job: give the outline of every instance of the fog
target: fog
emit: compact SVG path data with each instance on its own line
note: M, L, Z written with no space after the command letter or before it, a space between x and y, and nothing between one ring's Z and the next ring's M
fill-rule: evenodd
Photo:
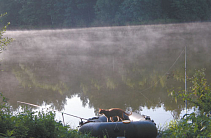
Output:
M92 28L51 30L25 30L7 31L4 36L15 39L0 56L3 59L0 66L1 72L0 89L9 100L9 102L15 110L20 106L16 101L21 101L28 102L40 105L50 105L57 110L76 113L74 106L68 105L71 99L79 98L81 102L80 111L77 116L86 116L83 110L90 109L90 114L97 115L98 108L107 108L118 107L127 110L132 110L139 113L143 113L156 118L155 122L163 124L166 120L162 118L165 114L173 118L173 116L179 117L184 110L184 102L180 101L176 104L172 98L168 96L168 90L179 87L184 89L184 48L187 47L187 73L189 77L194 73L196 69L206 68L206 75L209 82L211 56L209 52L211 49L211 30L211 23L189 23L187 24L149 25L143 26L104 27ZM79 105L78 100L74 102ZM193 109L190 105L188 109ZM67 109L69 106L73 110Z

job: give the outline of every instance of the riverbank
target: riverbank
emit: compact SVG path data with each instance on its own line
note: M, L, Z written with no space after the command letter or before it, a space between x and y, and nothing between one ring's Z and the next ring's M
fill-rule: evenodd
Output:
M40 111L35 112L28 108L24 108L24 112L18 112L14 113L11 108L6 102L5 97L0 93L1 94L0 99L0 101L2 101L0 105L0 137L8 137L25 138L32 137L59 138L83 138L92 137L88 135L79 134L76 128L72 129L69 125L65 125L60 121L55 121L55 113L51 111L48 112Z

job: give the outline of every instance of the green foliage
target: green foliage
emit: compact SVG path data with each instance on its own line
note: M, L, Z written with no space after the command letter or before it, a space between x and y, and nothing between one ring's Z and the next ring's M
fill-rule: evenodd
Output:
M66 138L87 137L83 135L82 135L77 132L77 130L71 130L69 126L62 126L64 125L60 122L56 122L54 119L55 115L53 112L43 113L45 112L34 112L27 110L26 111L19 113L18 114L14 116L10 113L5 113L1 112L0 116L0 125L1 123L0 130L0 136L7 137L13 136L18 138L21 137L21 138L28 137L34 137L38 138L41 137L58 138L62 137Z
M0 91L0 110L1 108L0 112L2 112L2 108L3 110L6 106L6 101L7 103L6 99Z
M185 21L198 21L205 20L209 19L211 14L210 13L210 2L206 0L183 0L179 1L173 1L171 5L173 7L174 11L174 13L173 13L175 18Z
M165 131L161 132L161 136L164 138L170 138L168 137L177 138L190 138L207 137L211 137L211 118L204 115L197 115L194 113L193 113L182 119L178 121L173 121L169 123L168 127Z
M178 121L172 121L168 126L166 130L161 132L162 137L175 137L182 138L182 137L186 138L207 137L211 137L211 120L210 113L211 109L210 105L211 99L211 91L206 79L205 78L205 72L204 74L205 69L201 70L195 71L197 72L193 75L194 76L188 80L193 84L188 91L189 92L181 91L176 93L175 91L171 92L171 95L176 99L181 98L184 100L186 100L198 109L194 112L188 115L186 115L181 119Z
M47 3L44 4L45 1L39 0L27 0L21 1L23 0L19 1L21 2L22 7L19 12L19 13L21 16L21 17L23 24L32 25L36 25L40 26L48 24L51 24L51 18L48 14L47 9L48 11L47 7Z
M108 0L97 0L95 7L95 11L97 19L102 25L104 24L108 24L115 23L115 17L117 13L118 13L120 9L119 10L121 3L124 1L120 0L114 0L116 1Z
M141 24L160 23L160 19L163 23L167 23L170 21L174 22L197 21L209 21L211 18L211 0L112 0L47 0L0 0L0 13L8 12L8 15L4 17L3 23L8 23L6 22L11 21L11 25L15 27L21 26L34 27L43 27L47 26L52 27L84 27L95 25L95 26L114 25Z
M6 46L12 41L14 40L11 38L7 38L9 37L4 38L3 35L5 32L7 28L7 27L10 23L9 21L6 26L3 27L0 31L0 53L2 53L2 51L6 49ZM2 15L1 13L0 18L6 15L7 13L3 14Z
M71 130L69 125L63 126L63 124L59 121L60 122L55 121L55 113L51 112L51 111L46 113L43 111L32 112L32 111L26 109L24 112L17 113L15 116L9 109L9 107L6 103L5 97L0 93L1 102L0 107L0 137L8 137L23 138L34 137L38 138L42 137L51 138L88 138L92 136L87 135L79 134L77 130Z
M10 21L12 25L13 26L15 27L21 24L21 19L20 21L21 17L20 19L21 15L20 17L19 12L20 11L22 7L21 3L18 2L18 0L0 0L0 13L6 13L8 14L4 16L3 19L2 23L5 25L6 24ZM2 27L1 24L0 27Z
M209 105L211 102L211 91L209 85L207 84L207 80L205 78L205 69L200 70L196 71L192 78L189 78L189 81L193 84L187 92L183 91L175 92L176 91L172 91L170 94L175 98L176 102L178 98L182 98L184 101L186 100L191 104L194 106L199 108L201 114L208 114L211 110L211 106Z
M123 4L121 6L121 16L126 16L121 18L126 20L124 21L140 21L138 22L144 21L148 21L153 20L151 21L161 18L161 1L159 0L132 0L134 1L128 0L124 0Z
M199 107L199 109L201 112L202 115L203 113L208 114L211 110L211 105L210 107L211 99L211 91L209 85L207 84L207 80L205 79L205 75L204 70L205 72L204 68L202 71L198 70L195 74L190 80L191 81L193 85L190 90L189 95L188 93L186 97L183 97L188 100L190 102L194 104L194 106ZM193 97L195 98L192 98Z

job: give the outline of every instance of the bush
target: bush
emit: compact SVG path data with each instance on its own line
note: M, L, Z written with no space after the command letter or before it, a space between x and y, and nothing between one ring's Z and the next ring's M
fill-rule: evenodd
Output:
M190 88L190 90L186 93L183 91L178 92L172 91L171 94L175 99L179 98L183 98L183 100L187 100L189 104L190 103L198 109L194 112L190 114L186 114L183 118L177 121L174 121L170 122L166 129L167 130L161 131L160 135L164 138L168 137L183 138L190 138L207 137L211 137L211 119L210 114L211 108L210 104L211 100L211 91L208 84L207 85L207 81L205 78L205 69L201 70L195 71L197 72L193 75L194 76L188 80L193 84Z
M52 112L48 112L46 113L42 111L37 112L33 112L29 110L26 109L26 111L13 115L11 111L9 110L9 106L7 105L5 100L1 102L0 109L0 137L7 137L26 138L30 137L43 138L87 138L91 136L87 135L79 134L77 130L70 129L70 126L66 125L65 127L59 120L59 122L55 121L55 114ZM1 93L1 99L6 99L4 98Z
M7 44L8 44L12 41L14 40L11 38L4 38L3 35L6 31L7 27L10 23L9 21L7 24L8 25L3 26L3 27L0 31L0 53L2 53L2 51L6 49ZM3 14L0 14L0 18L1 18L7 14L7 13Z

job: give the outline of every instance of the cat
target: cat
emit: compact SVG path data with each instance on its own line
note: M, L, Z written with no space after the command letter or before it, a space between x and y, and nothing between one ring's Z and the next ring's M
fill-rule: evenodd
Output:
M132 115L132 112L129 114L122 110L123 109L117 108L113 108L109 109L99 109L99 114L104 114L106 116L107 120L108 123L109 121L109 117L111 121L114 122L113 117L117 117L117 118L119 122L121 118L122 121L124 118L124 114L128 116Z

